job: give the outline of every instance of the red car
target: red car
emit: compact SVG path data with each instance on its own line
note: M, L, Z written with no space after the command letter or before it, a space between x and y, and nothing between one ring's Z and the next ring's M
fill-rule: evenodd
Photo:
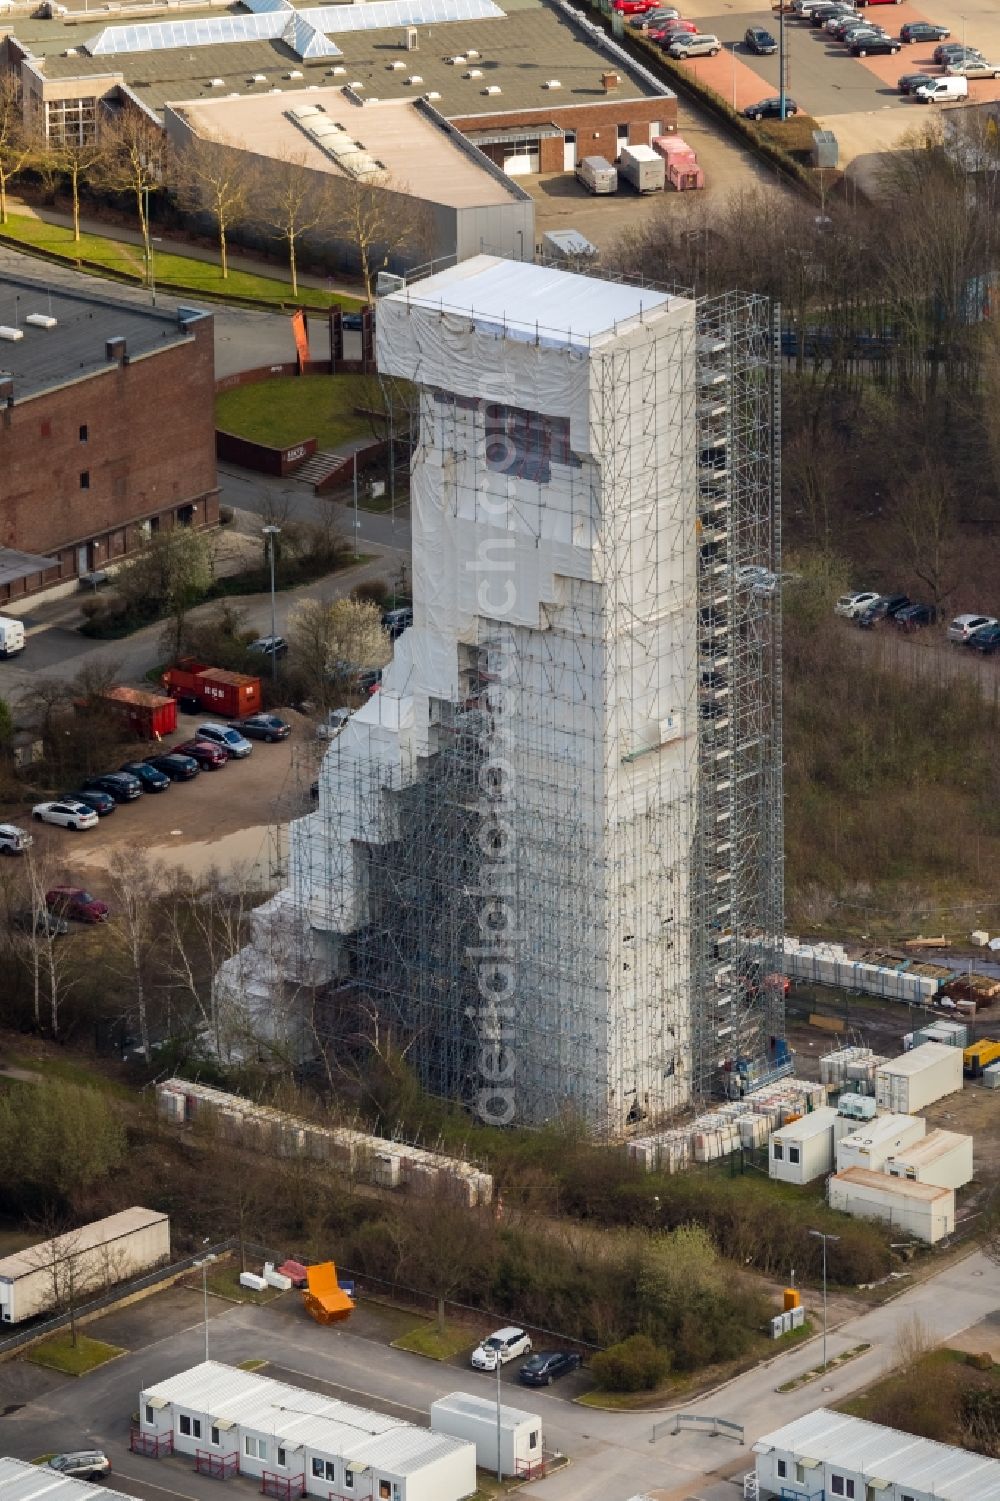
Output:
M619 13L625 15L641 14L656 7L657 0L613 0L613 9Z
M650 29L647 35L656 43L667 43L681 33L694 34L699 30L696 23L682 19L665 22L662 26Z
M194 739L171 748L174 753L185 755L195 760L203 771L218 769L225 765L229 759L228 753L223 747L207 741Z
M69 886L57 886L47 892L45 898L47 908L62 917L86 923L99 923L107 920L109 916L109 906L104 902L95 898L83 888L76 888Z

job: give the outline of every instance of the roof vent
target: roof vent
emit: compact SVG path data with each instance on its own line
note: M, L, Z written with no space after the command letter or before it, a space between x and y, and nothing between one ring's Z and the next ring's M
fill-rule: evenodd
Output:
M349 87L355 90L363 90L365 86L364 82L360 80L354 80L349 83L348 87Z
M67 58L74 57L78 55L78 50L74 48L71 48L66 50L62 55Z
M557 79L551 79L544 82L543 88L551 90L556 89L560 89L562 86L561 81Z
M466 56L469 60L478 59L481 55L478 50L471 48L467 49Z
M292 70L283 76L288 80L300 80L303 76L302 70Z
M501 87L498 85L490 85L483 90L482 93L487 96L500 95L502 91Z
M483 76L482 70L478 68L471 68L463 73L463 78L467 79L478 78Z
M395 60L387 64L387 69L391 71L399 71L404 69L406 65L402 60Z
M209 82L209 86L214 88L219 87L224 87L226 81L222 78L212 78Z
M446 62L451 65L464 65L467 61L467 55L456 55L446 58Z
M433 102L441 99L441 94L437 91L431 91L424 94L423 97L426 101Z
M343 76L347 71L345 65L337 65L327 70L328 76Z
M605 93L611 92L619 87L621 82L620 75L614 71L604 71L601 75L601 83Z
M410 85L418 85L423 83L423 76L414 74L408 76L404 81L405 84Z
M57 320L54 316L38 313L31 313L26 316L25 322L31 326L43 329L51 329L57 327Z
M258 73L251 76L249 80L250 84L259 83L266 83L266 74Z
M23 330L12 326L0 325L0 340L8 342L18 342L24 338Z
M414 26L407 27L404 39L405 50L410 51L418 50L419 46L419 38L417 28Z

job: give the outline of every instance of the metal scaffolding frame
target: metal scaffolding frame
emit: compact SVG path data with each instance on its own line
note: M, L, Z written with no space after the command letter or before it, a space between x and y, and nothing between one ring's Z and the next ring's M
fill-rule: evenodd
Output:
M600 1134L615 1134L720 1092L725 1062L740 1057L766 1072L770 1040L783 1035L783 996L766 978L780 966L783 902L777 318L765 299L734 293L697 304L694 319L587 353L593 392L587 453L572 452L557 419L422 387L413 484L431 484L445 514L473 505L504 508L508 526L544 549L557 522L593 560L592 576L561 578L556 603L543 604L538 629L479 617L474 639L458 641L458 693L428 700L429 728L391 763L353 756L344 736L332 743L320 772L318 808L299 829L289 894L313 953L319 933L334 977L320 1011L327 1042L340 1047L393 1038L431 1094L472 1101L485 1026L479 984L484 893L496 879L482 778L499 745L511 770L505 857L517 930L519 1120L537 1123L569 1111ZM520 458L506 467L487 458L498 428L520 433ZM499 723L489 693L502 679L509 706ZM509 1035L499 1007L484 1032L497 1043Z

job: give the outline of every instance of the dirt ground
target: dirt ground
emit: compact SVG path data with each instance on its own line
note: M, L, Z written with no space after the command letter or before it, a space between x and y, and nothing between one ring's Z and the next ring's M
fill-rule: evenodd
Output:
M323 746L315 740L310 722L290 709L281 711L294 728L288 740L274 744L255 742L251 757L232 761L216 771L203 771L190 783L172 783L167 793L145 794L133 804L120 805L93 830L75 833L39 824L33 826L38 848L58 856L64 865L66 879L99 884L98 873L114 850L138 844L149 858L168 867L201 874L215 867L225 871L239 870L264 888L276 888L285 868L287 821L310 811L309 785L316 777ZM179 731L164 742L164 750L191 737L196 725L208 718L203 712L196 716L181 715Z

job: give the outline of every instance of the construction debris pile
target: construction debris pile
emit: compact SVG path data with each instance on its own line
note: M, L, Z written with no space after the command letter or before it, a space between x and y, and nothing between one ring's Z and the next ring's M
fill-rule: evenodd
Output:
M399 1189L419 1196L449 1192L470 1208L492 1203L493 1177L466 1161L344 1127L323 1127L241 1097L185 1080L173 1078L156 1085L158 1112L162 1118L175 1124L208 1121L223 1138L247 1148L280 1157L302 1156L327 1163L345 1173L379 1187Z
M740 1100L728 1102L682 1126L667 1128L658 1133L630 1140L627 1145L628 1159L649 1172L658 1170L673 1173L693 1163L703 1163L728 1155L740 1149L750 1149L766 1145L770 1131L826 1104L827 1090L824 1084L789 1077L777 1081Z

